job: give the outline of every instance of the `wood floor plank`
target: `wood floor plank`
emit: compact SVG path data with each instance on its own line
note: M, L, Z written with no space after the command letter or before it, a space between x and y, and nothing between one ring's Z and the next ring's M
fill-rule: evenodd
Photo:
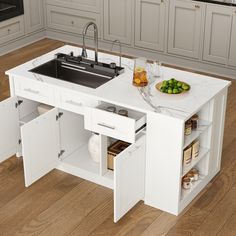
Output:
M236 210L236 201L234 201L236 196L236 187L235 187L230 190L217 206L211 213L204 221L202 225L198 227L198 229L194 232L193 236L202 236L207 235L212 236L217 234L231 217ZM236 230L235 233L236 235Z
M47 209L29 222L21 231L16 233L15 235L43 235L48 236L55 235L60 236L69 234L83 219L86 216L100 204L105 200L111 197L111 191L88 181L84 181L69 192L62 198L53 204Z
M234 210L234 213L229 218L225 224L222 228L217 234L217 236L235 236L236 234L236 210Z
M14 199L1 208L0 209L0 225L1 233L7 235L13 235L20 230L23 226L31 221L33 217L35 217L43 211L47 209L58 200L66 193L72 189L81 182L84 180L69 175L65 173L58 171L53 171L47 175L39 181L32 185L31 187L27 188Z

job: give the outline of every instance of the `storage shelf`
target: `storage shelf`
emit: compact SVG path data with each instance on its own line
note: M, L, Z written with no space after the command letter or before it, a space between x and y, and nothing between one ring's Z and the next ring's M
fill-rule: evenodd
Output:
M20 119L22 120L19 121L21 125L25 124L31 121L32 120L33 120L39 116L39 114L37 110L33 112L26 116Z
M201 147L200 148L198 157L194 160L191 161L191 164L185 167L183 167L182 178L185 175L195 166L204 158L206 157L209 152L209 149Z
M114 175L113 171L108 170L106 174L102 176L101 174L100 176L100 164L95 162L92 160L88 151L87 143L78 149L68 157L62 160L61 161L59 166L58 169L79 177L96 183L107 187L112 189L113 187L113 179Z
M195 140L205 131L211 126L212 122L201 120L200 120L198 124L197 130L193 130L191 134L190 135L186 135L185 137L183 149L184 149L189 145Z
M185 201L192 192L200 185L206 176L204 175L200 175L198 181L196 181L192 183L192 187L189 189L183 189L182 187L181 202Z

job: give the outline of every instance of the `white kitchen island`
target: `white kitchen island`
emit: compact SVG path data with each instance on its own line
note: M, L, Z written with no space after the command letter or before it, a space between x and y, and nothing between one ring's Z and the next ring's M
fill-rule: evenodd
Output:
M177 215L187 206L220 170L227 92L230 82L174 69L163 67L161 80L167 80L173 77L178 80L188 82L191 86L191 91L181 95L171 95L163 94L156 90L154 83L144 90L144 96L148 95L148 102L141 96L141 92L132 85L133 60L122 58L122 66L126 68L124 73L96 89L90 88L29 72L29 70L53 59L57 52L68 54L73 51L75 56L81 54L81 48L65 46L5 72L10 78L11 97L0 103L0 112L1 116L0 131L2 135L0 145L0 162L15 154L23 156L25 183L27 187L55 168L110 188L114 190L114 221L116 222L139 201L143 199L146 204ZM115 158L113 171L107 169L107 149L109 137L131 143L132 144ZM183 168L183 150L196 139L200 140L200 156L187 167ZM99 133L100 143L100 163L93 162L88 154L87 144L92 132ZM182 177L194 166L200 171L200 177L189 190L183 190L181 186ZM200 118L198 129L188 136L184 135L185 122L197 113ZM129 118L105 111L103 108L111 104L129 110ZM118 57L99 52L99 61L110 63L119 61ZM42 103L54 107L42 115L37 114L37 106ZM94 59L94 52L89 51L89 57Z

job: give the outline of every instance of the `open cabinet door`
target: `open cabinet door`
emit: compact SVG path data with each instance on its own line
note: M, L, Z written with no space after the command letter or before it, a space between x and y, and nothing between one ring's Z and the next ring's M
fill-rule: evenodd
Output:
M0 162L4 161L5 160L16 153L18 151L19 147L20 132L19 123L19 116L18 109L16 105L17 101L17 97L12 97L10 98L5 100L1 102L0 103L0 120L1 118L0 127Z
M22 141L23 161L24 165L25 185L27 187L42 177L55 168L58 163L59 143L59 120L56 118L58 114L58 109L55 108L29 122L22 126L21 130L22 136Z
M144 190L145 156L145 135L141 136L135 143L127 148L114 159L114 222L116 222L123 216L137 203L144 198Z

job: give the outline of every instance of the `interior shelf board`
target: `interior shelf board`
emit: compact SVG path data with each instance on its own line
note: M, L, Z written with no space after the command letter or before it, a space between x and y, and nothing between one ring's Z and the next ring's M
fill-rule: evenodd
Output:
M186 136L185 137L183 149L184 149L196 139L205 131L211 126L212 122L201 120L198 125L197 130L193 130L191 134Z
M185 175L194 167L204 158L206 157L209 152L209 149L208 148L200 147L199 153L198 157L194 160L191 161L190 165L187 166L183 168L182 177Z

